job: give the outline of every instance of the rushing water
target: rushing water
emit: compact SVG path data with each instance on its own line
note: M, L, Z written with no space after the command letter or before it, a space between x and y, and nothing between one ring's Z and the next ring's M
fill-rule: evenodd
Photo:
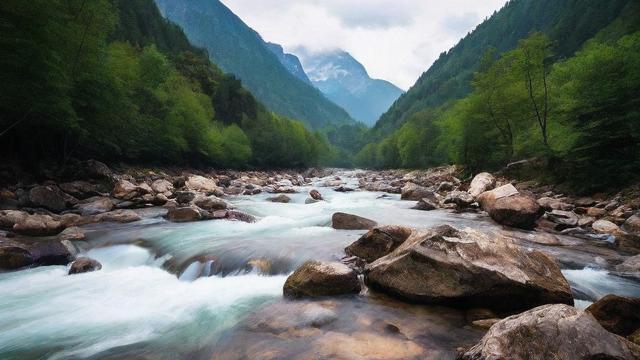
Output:
M307 259L337 260L344 256L343 249L364 232L335 230L330 227L331 214L341 211L365 216L381 223L425 227L447 223L461 227L473 227L489 232L504 231L483 216L472 214L455 214L444 211L423 212L410 209L414 202L399 201L399 196L370 192L341 193L319 187L327 201L304 205L309 187L300 187L289 204L266 202L267 194L230 198L235 207L260 218L256 224L218 220L174 225L156 217L125 225L96 225L88 228L88 241L80 244L86 254L104 264L101 271L69 276L65 266L50 266L0 274L0 359L29 359L142 358L146 359L205 358L251 358L252 354L231 352L267 338L272 348L288 348L280 357L287 358L298 352L308 351L313 338L319 348L330 351L321 341L357 347L353 341L375 342L377 334L391 333L395 339L387 346L407 350L418 345L432 349L427 358L448 358L455 347L476 341L483 333L465 326L464 313L451 309L408 305L377 295L333 299L330 304L282 301L281 294L286 275ZM581 307L607 293L640 296L640 284L608 274L608 267L621 260L615 252L579 239L560 238L561 246L547 246L528 241L532 233L518 232L513 236L527 246L549 251L568 267L563 272L570 282ZM265 335L252 326L269 329L284 322L295 328L329 318L328 331L317 337L312 333L273 337L268 329ZM426 354L407 354L405 358L424 358ZM337 357L329 352L314 355L323 358ZM352 186L357 182L354 177L346 177Z

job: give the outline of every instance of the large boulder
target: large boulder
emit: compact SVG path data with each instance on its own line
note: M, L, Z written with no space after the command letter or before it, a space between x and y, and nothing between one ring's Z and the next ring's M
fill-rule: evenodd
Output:
M80 211L83 216L88 216L108 212L114 209L115 206L111 198L107 197L98 197L96 198L91 198L89 202L81 203L76 206Z
M333 214L332 219L332 226L334 229L351 230L367 230L371 229L377 225L375 221L361 217L356 215L339 212Z
M401 200L410 200L417 201L421 199L426 197L428 198L432 192L428 189L411 182L407 182L401 191Z
M169 221L176 222L188 222L197 221L202 219L202 214L198 207L194 206L188 206L186 207L169 208L166 217Z
M495 360L500 359L523 360L575 359L580 360L627 360L637 359L637 348L626 340L607 331L589 314L573 307L561 304L541 306L519 314L504 319L493 325L479 343L457 358L461 360Z
M519 193L517 189L511 184L507 184L490 191L486 191L478 196L477 200L483 210L484 210L497 222L504 225L526 229L533 228L537 220L542 216L543 212L541 207L533 197Z
M85 257L80 257L73 262L68 272L69 275L77 274L96 271L100 270L102 268L102 264L96 260L91 258Z
M377 227L369 231L352 244L345 248L345 253L351 256L356 256L363 259L367 262L372 262L388 254L395 249L401 244L411 235L412 229L407 227L390 225Z
M496 180L494 176L486 172L478 174L473 178L469 187L468 191L474 198L478 196L482 193L486 191L492 190L496 185Z
M295 298L329 296L358 293L361 288L356 272L344 264L335 262L328 262L308 261L287 278L283 288L283 292L286 297Z
M24 267L38 265L66 265L72 258L72 252L62 242L55 240L30 240L20 241L4 238L0 238L0 269L5 270L12 270Z
M550 256L538 251L528 251L504 237L487 235L470 229L459 230L446 225L431 229L414 230L409 238L390 254L375 261L365 267L365 282L372 288L417 303L443 304L464 307L482 307L496 310L511 311L525 309L548 303L560 303L573 304L573 300L568 282L563 276L557 263Z
M56 186L49 185L47 186L34 186L29 192L29 201L32 206L44 208L57 213L64 211L66 209L65 196L63 192Z
M607 295L589 306L586 310L606 329L611 332L621 336L628 336L640 328L640 298L629 297L625 297L614 295Z
M13 226L13 231L20 234L35 236L46 236L55 235L61 232L66 227L64 223L57 219L54 219L51 215L33 214L25 217Z
M216 181L202 176L197 175L189 176L185 182L185 186L189 189L196 191L205 193L208 195L213 195L220 196L224 195L223 190L219 187L217 185Z

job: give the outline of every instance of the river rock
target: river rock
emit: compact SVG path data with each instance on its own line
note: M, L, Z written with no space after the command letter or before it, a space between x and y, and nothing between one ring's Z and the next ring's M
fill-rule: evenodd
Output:
M511 184L507 184L488 191L487 191L479 195L477 199L478 202L483 209L490 207L493 203L499 199L516 195L520 192Z
M571 211L575 208L573 205L563 202L562 200L549 197L543 197L537 200L538 204L543 208L548 211L556 210L567 211Z
M140 195L146 193L144 189L126 180L122 179L117 181L112 192L113 197L123 200L131 200Z
M468 190L469 194L474 197L474 198L478 196L482 193L486 191L492 190L496 185L496 179L492 174L485 172L478 174L472 180Z
M613 333L622 336L629 336L635 331L640 328L640 298L629 297L625 297L614 295L607 295L590 305L585 311L589 312L604 328Z
M375 221L362 217L355 215L339 212L333 214L332 219L332 226L334 229L351 230L366 230L371 229L377 225Z
M438 208L438 202L434 201L435 197L431 198L424 198L420 199L412 209L425 211L429 211L434 210Z
M640 234L640 216L639 214L635 214L627 219L624 223L623 226L624 229L630 232Z
M235 220L248 223L253 223L257 222L257 218L252 215L240 211L234 210L227 210L226 213L226 218L230 220Z
M401 200L410 200L417 201L423 198L428 198L432 192L426 188L410 182L407 182L401 191Z
M62 222L53 218L52 216L39 214L33 214L25 217L13 226L13 231L20 234L35 236L44 236L55 235L61 232L65 227Z
M592 228L597 232L599 233L615 235L619 235L623 234L622 230L619 227L619 226L607 220L597 220L592 224Z
M113 174L112 170L105 164L99 161L93 160L88 160L85 164L85 170L88 175L93 178L98 179L110 179Z
M93 222L107 222L128 223L137 221L141 220L140 216L133 210L120 209L92 216Z
M175 200L180 204L188 204L195 200L198 194L194 191L179 191L175 192Z
M64 230L57 236L58 240L63 241L65 240L70 241L81 241L85 240L86 235L84 231L78 227L74 226L70 227L69 227Z
M283 194L280 194L280 195L273 197L267 198L267 202L268 201L276 203L289 203L291 200L291 198Z
M348 294L359 293L361 287L356 272L344 264L336 262L329 262L307 261L291 275L287 279L284 285L283 292L285 297L294 298L329 296Z
M97 196L104 192L107 192L105 188L104 190L101 185L97 185L86 181L75 181L67 183L63 183L59 185L60 189L66 193L78 199L83 200L93 196Z
M473 196L469 193L465 191L452 191L446 196L443 202L445 204L455 204L459 208L467 208L475 201Z
M19 210L0 210L0 228L8 230L11 230L16 223L24 221L29 215L27 212Z
M583 198L579 198L574 201L575 206L580 207L587 208L596 205L597 201L592 198L588 197L581 197Z
M557 263L550 256L538 251L528 251L502 236L492 237L470 229L459 230L446 225L431 229L414 230L410 237L394 251L366 266L365 271L365 282L372 288L413 302L451 305L463 307L480 307L508 311L526 309L542 304L551 303L573 304L573 300L568 282L563 276Z
M497 222L504 225L526 229L533 228L537 220L542 216L543 212L539 204L531 196L520 194L513 185L508 184L492 190L482 193L477 199L482 208Z
M12 270L28 266L39 265L66 265L71 260L72 255L69 249L62 242L55 240L39 240L17 241L4 238L0 238L0 269L7 270Z
M91 258L85 257L80 257L72 263L68 273L70 275L90 272L97 271L102 268L102 264L96 260Z
M547 218L556 224L555 229L560 231L569 228L573 228L579 225L579 219L578 215L571 211L553 210L545 215Z
M174 190L174 186L173 185L170 181L163 179L158 179L151 183L151 189L156 193L161 193L163 194L170 193Z
M345 248L345 253L351 256L356 256L363 259L367 262L372 262L396 249L401 244L411 235L412 229L407 227L390 225L377 227L369 231L352 244Z
M321 194L318 190L317 190L314 189L309 192L309 196L314 200L319 201L324 200Z
M195 206L189 206L186 207L169 208L166 217L169 221L176 222L188 222L197 221L202 219L202 215L199 209Z
M628 360L636 359L635 350L630 349L631 343L607 331L589 314L573 307L561 304L541 306L519 314L504 319L493 325L479 343L457 358L461 360L495 360L499 359L520 360L578 359L583 360L613 359Z
M98 197L89 202L79 204L76 206L80 211L83 216L88 216L108 212L114 209L115 205L111 199L107 197Z
M208 195L213 195L220 196L225 195L221 188L219 188L214 180L197 175L189 176L185 182L185 186L189 189L197 191L206 193Z
M607 212L604 209L595 207L591 207L586 209L586 215L592 217L596 218L600 218L606 215Z
M227 202L213 195L209 196L197 196L194 200L194 204L203 209L211 211L228 209L229 205Z
M639 273L637 277L640 277L640 255L637 255L626 259L623 263L616 266L616 270L617 272L626 273Z
M44 208L57 213L64 211L66 208L65 197L63 192L58 187L51 185L46 186L37 186L32 188L29 192L29 201L32 206Z

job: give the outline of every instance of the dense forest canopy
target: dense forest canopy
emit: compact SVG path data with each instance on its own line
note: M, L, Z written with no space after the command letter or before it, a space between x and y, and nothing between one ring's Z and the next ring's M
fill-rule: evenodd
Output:
M570 56L581 47L583 43L620 16L637 13L637 0L510 0L504 7L478 26L454 47L441 55L429 69L420 77L412 88L406 93L380 118L371 135L376 140L397 129L414 114L428 107L437 107L451 100L464 97L472 90L471 83L474 74L479 68L481 59L487 48L495 48L498 54L514 49L520 40L527 37L531 32L539 31L544 33L556 43L556 56L561 58Z
M45 159L64 160L70 157L93 157L108 161L202 165L226 167L266 166L273 167L307 166L329 161L337 154L322 134L308 132L301 123L275 115L255 100L236 78L226 75L209 60L205 51L192 46L179 28L162 17L152 0L37 0L33 1L7 0L0 3L0 50L3 55L0 59L0 121L1 151L10 159L20 159L26 164L34 164Z
M218 0L155 0L165 16L180 25L191 40L197 45L207 49L214 62L226 72L238 76L257 98L272 110L280 114L298 119L313 129L317 129L336 124L347 124L355 122L346 111L328 99L317 89L289 72L281 63L260 35L248 26L237 16Z
M490 45L492 37L477 38L474 34L484 32L502 22L513 23L515 10L546 3L522 0L511 2L441 59L418 82L408 95L416 94L424 84L433 83L422 99L406 103L413 107L400 127L380 138L374 133L388 125L384 116L373 131L366 136L369 142L357 155L356 163L364 167L387 168L405 167L410 168L427 167L450 163L465 164L471 172L499 168L516 160L537 157L550 162L546 175L584 190L596 190L612 184L620 185L637 179L640 172L640 117L637 109L640 98L640 83L638 61L640 57L640 17L640 7L638 3L608 2L606 8L603 2L557 2L558 9L567 9L555 18L555 24L546 32L534 31L518 40L515 48L508 51ZM464 50L476 42L479 49L484 49L465 84L466 70L453 70L453 62L461 66L471 60ZM457 76L444 82L439 82L447 77L442 73L435 77L429 75L446 68ZM409 99L406 94L390 111L387 116ZM592 37L579 48L574 48L587 35ZM581 11L572 11L578 3L585 7ZM454 92L434 86L437 77L440 85ZM611 14L621 11L621 15L611 20ZM576 27L567 34L568 23Z

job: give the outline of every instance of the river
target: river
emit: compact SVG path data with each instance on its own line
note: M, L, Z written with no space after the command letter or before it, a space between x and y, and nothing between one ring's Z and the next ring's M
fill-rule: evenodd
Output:
M164 221L156 210L143 211L144 219L133 224L104 224L87 226L86 255L100 261L104 267L100 271L70 276L66 266L50 266L0 274L0 359L134 359L333 358L373 358L373 352L395 352L405 358L447 359L453 356L456 347L474 344L484 333L468 326L462 311L440 307L409 305L366 291L359 296L318 301L291 302L282 299L282 287L288 275L307 259L338 260L344 256L343 249L365 232L336 230L330 227L331 215L338 211L360 215L387 224L427 227L446 223L459 227L470 227L489 232L506 232L485 216L473 213L457 214L442 210L428 212L412 210L414 202L400 201L399 195L360 191L341 193L321 186L323 178L310 186L299 187L288 204L267 202L268 194L227 198L238 209L258 217L259 221L253 224L223 220L176 224ZM608 264L620 256L605 245L575 238L560 237L561 246L548 246L529 241L533 233L508 231L522 245L549 251L559 260L576 296L576 306L585 307L592 301L607 293L640 296L640 283L612 275ZM307 192L313 188L319 189L327 201L306 205ZM355 172L340 174L352 187L358 187ZM336 346L348 347L352 353L335 354ZM292 329L308 329L304 334L295 333ZM366 350L357 347L362 343L371 344Z

